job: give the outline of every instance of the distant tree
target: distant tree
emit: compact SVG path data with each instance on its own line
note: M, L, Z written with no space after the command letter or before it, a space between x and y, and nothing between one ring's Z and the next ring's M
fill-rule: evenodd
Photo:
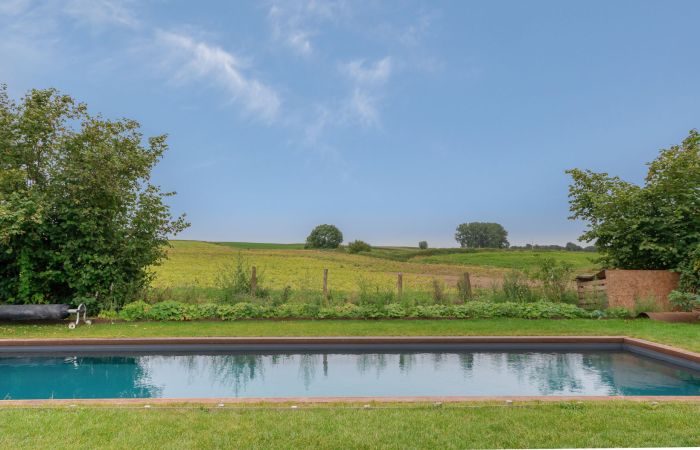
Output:
M305 248L310 249L316 248L319 249L331 249L339 247L343 240L343 236L339 229L336 226L327 224L322 224L314 228L306 240Z
M587 220L589 226L581 237L583 241L594 242L604 264L612 268L635 269L673 269L681 271L681 286L687 290L700 290L700 190L700 133L692 129L682 143L660 151L658 157L648 165L648 172L643 185L636 185L606 174L574 169L566 172L572 176L573 181L569 189L571 219Z
M565 250L570 251L582 251L583 249L583 247L572 242L567 242L567 244L565 246Z
M497 223L475 222L460 224L457 228L455 238L463 248L507 248L509 245L507 238L507 232L502 225Z
M347 247L348 253L370 252L372 248L369 244L361 240L357 240L350 242Z
M151 268L164 258L169 235L176 234L187 226L183 216L174 220L163 200L173 193L165 193L149 182L151 171L167 149L166 136L150 137L145 144L138 122L125 119L113 121L90 115L86 106L53 89L31 91L18 103L11 101L4 86L0 90L0 300L10 303L88 303L92 311L103 308L118 308L146 286L153 275Z
M424 250L428 248L428 242L426 241L419 241L418 245L419 249Z

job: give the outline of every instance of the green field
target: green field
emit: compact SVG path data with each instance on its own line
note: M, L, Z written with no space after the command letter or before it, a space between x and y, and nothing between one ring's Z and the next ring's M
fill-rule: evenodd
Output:
M583 252L517 251L497 250L431 249L424 251L407 248L375 248L371 253L349 254L344 249L332 250L302 250L302 244L214 243L194 241L172 241L167 260L160 266L154 268L155 276L153 288L170 290L170 295L180 298L184 295L211 297L216 286L217 274L225 267L234 265L239 257L243 258L248 266L255 266L265 288L280 291L287 287L296 292L320 292L324 268L329 270L329 290L333 293L347 297L361 291L394 292L398 273L402 273L405 292L431 292L435 279L444 284L446 291L454 291L457 282L464 272L470 272L474 289L488 289L499 282L508 270L532 270L540 259L550 257L573 264L577 272L590 272L596 265L591 261L593 254Z
M321 448L326 449L367 448L431 448L435 449L480 448L664 447L700 445L700 403L664 403L656 405L618 401L602 403L570 402L549 404L515 403L511 406L500 404L448 404L438 407L427 404L379 404L366 408L361 405L323 405L303 406L293 409L288 405L268 406L258 405L213 407L209 406L153 407L147 409L142 407L0 408L0 447L9 449L60 448L165 448L169 449L214 448Z
M490 251L482 251L444 254L422 257L418 256L411 260L422 262L445 264L455 264L467 266L491 267L524 270L532 270L536 268L539 261L545 258L552 258L569 264L578 272L590 272L597 266L595 261L597 257L596 253L586 252L547 251L509 250L492 250Z

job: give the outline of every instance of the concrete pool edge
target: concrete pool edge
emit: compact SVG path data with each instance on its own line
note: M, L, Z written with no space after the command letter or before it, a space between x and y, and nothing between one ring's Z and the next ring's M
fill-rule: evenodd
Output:
M524 349L537 348L549 349L566 348L616 348L658 359L695 370L700 370L700 354L690 351L641 339L621 336L372 336L335 336L331 337L187 337L165 338L90 338L68 339L0 339L0 354L55 351L112 351L132 351L136 349L146 349L150 351L220 349L258 350L268 348L296 349L301 348L399 348L407 345L437 347L456 346L492 347ZM450 403L473 402L508 402L607 401L618 400L652 402L700 402L700 396L388 396L384 397L246 397L196 398L133 398L75 399L0 400L0 407L8 406L135 405L166 405L189 404L212 405L261 404L366 403Z

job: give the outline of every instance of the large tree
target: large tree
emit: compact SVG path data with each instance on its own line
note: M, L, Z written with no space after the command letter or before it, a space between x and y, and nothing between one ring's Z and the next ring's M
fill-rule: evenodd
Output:
M637 185L608 174L576 169L566 171L572 176L573 182L569 189L571 219L583 219L589 224L580 240L593 241L602 257L603 263L612 268L635 269L680 269L683 274L682 280L688 289L698 289L690 286L692 278L699 279L700 258L700 134L692 129L682 143L660 151L658 157L648 165L647 175L642 185Z
M305 248L310 249L331 249L338 248L343 240L343 234L336 226L328 224L323 224L315 227L307 238L306 241Z
M510 245L507 239L507 232L503 226L497 223L479 222L461 223L457 228L455 239L459 242L461 247L468 248L506 248Z
M163 259L168 235L177 233L187 226L184 217L172 218L164 198L174 193L165 193L150 182L151 171L167 149L166 136L150 137L145 143L137 122L125 119L112 121L88 113L86 106L53 89L31 91L18 103L9 98L6 87L1 86L0 95L0 300L8 303L89 302L93 308L118 307L146 285L151 277L148 268Z

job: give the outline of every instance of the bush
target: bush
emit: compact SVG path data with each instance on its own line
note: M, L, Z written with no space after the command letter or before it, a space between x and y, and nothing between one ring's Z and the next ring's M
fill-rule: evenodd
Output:
M419 249L424 250L428 249L428 242L426 241L419 241L418 245Z
M518 271L509 271L504 277L501 288L506 299L506 301L525 302L530 302L535 301L536 296L528 283L527 279L524 274Z
M668 298L671 305L676 309L680 311L689 312L695 309L700 309L700 295L687 292L674 291L669 294Z
M370 252L371 250L371 246L365 242L361 240L356 240L349 243L347 249L349 253L353 253L353 254L361 252Z
M286 303L275 306L268 306L245 302L230 305L202 304L187 304L170 301L150 305L142 301L126 304L119 314L119 318L130 321L139 320L148 320L171 321L205 319L236 320L273 318L320 319L371 319L394 318L446 318L469 319L508 318L541 319L610 318L629 318L629 312L618 308L605 311L589 312L574 305L541 301L529 303L506 302L498 303L475 301L459 305L443 305L439 304L408 306L395 303L358 305L350 303L323 307L315 304L301 303Z
M306 240L305 248L318 249L335 249L343 242L343 236L339 229L336 226L327 224L322 224L314 228Z
M573 294L568 288L573 272L573 268L569 263L557 261L553 258L545 258L540 260L536 271L530 274L531 278L540 282L546 299L553 302L561 302L571 298Z

